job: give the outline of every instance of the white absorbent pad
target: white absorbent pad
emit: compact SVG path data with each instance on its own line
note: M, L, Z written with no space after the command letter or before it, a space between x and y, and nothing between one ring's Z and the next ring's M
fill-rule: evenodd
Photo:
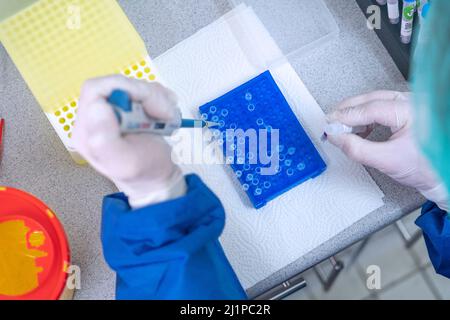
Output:
M325 124L325 115L293 68L284 58L280 50L250 7L240 6L154 60L165 83L178 94L180 107L185 118L199 118L199 106L220 96L265 71L269 69L299 120L322 155L328 167L323 174L298 186L272 201L259 210L253 208L229 166L222 164L213 165L203 164L181 164L184 173L197 173L222 201L227 215L226 227L220 240L227 255L244 288L248 289L337 235L376 209L383 205L383 194L363 166L351 161L339 150L330 144L319 141ZM178 135L189 135L194 130L180 130Z

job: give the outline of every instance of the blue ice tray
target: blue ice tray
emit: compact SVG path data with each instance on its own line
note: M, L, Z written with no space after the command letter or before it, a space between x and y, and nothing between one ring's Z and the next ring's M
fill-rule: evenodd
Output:
M319 175L326 169L326 165L322 158L298 120L270 73L267 71L220 97L200 107L202 119L219 123L219 127L213 130L214 135L223 143L223 150L225 158L232 168L243 189L247 194L255 208L261 208L270 201L298 185ZM268 145L266 154L272 157L278 157L278 166L269 174L265 171L269 168L275 168L267 160L260 156L260 142L258 142L256 155L250 145L250 136L234 136L230 133L238 129L245 131L253 128L260 138L259 129L266 130L267 136L263 136L261 140L266 139ZM278 129L279 136L278 143L270 143L274 129ZM244 144L246 148L239 148Z

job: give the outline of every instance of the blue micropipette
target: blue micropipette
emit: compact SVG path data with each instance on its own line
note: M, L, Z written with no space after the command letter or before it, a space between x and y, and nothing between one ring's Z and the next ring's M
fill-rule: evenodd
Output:
M218 125L216 123L202 120L188 119L182 119L180 114L170 121L164 121L148 116L140 103L133 103L128 93L122 90L114 90L107 100L113 107L118 120L120 124L121 133L149 133L167 136L172 135L175 130L182 128L196 128L213 127Z

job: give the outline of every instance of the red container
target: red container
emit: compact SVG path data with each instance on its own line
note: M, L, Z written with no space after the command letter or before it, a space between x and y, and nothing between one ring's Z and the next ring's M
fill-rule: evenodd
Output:
M0 187L0 228L3 232L0 236L0 258L4 254L2 259L4 263L0 268L0 300L7 299L21 300L30 299L45 299L54 300L59 299L66 295L67 269L70 263L70 255L68 243L63 227L51 209L34 196L19 190L7 187Z

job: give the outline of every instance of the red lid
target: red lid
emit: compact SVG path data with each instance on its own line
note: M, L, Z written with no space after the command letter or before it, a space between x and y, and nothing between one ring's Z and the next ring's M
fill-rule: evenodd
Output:
M7 299L59 299L65 287L70 257L67 239L63 228L56 216L45 204L33 196L20 190L7 187L0 187L0 258L4 263L0 264L0 300Z

